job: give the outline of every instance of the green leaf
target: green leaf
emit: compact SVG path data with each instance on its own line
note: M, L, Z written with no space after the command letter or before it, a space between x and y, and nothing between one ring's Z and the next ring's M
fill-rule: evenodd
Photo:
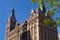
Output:
M54 5L58 7L60 7L60 2L53 2L53 6Z
M44 0L47 2L48 2L48 0Z
M56 22L59 27L60 25L60 18L58 18L60 17L56 18Z
M44 7L48 8L51 6L47 5Z
M37 1L38 0L31 0L34 5Z
M53 21L51 19L47 18L45 18L44 21L45 24L47 25L52 23Z
M43 0L40 0L38 3L38 7L39 7L43 4Z
M53 17L55 14L56 8L53 8L47 12L47 16Z
M53 27L57 27L57 26L56 22L52 19L49 18L45 18L43 22L44 22L45 25L52 25Z

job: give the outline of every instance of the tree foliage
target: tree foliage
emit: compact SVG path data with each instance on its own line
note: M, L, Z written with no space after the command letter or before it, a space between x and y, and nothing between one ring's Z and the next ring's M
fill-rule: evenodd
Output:
M60 24L60 18L58 18L58 17L54 19L52 17L56 14L58 13L56 12L60 12L58 9L60 8L60 1L58 0L31 0L34 5L36 3L38 6L39 8L41 4L42 6L42 4L46 3L45 6L47 10L46 12L48 17L49 15L52 19L46 18L44 19L44 23L48 25L49 24L54 24L54 27L55 26L59 26ZM48 9L49 7L49 11ZM56 23L54 23L54 22L55 22Z

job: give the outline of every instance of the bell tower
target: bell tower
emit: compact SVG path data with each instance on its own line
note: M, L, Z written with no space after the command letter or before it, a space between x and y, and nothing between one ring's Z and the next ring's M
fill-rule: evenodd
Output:
M13 8L9 17L8 18L7 25L6 29L7 28L6 32L7 32L8 35L10 31L12 31L15 27L16 23L16 19L14 13L14 8Z
M11 14L8 20L9 20L10 24L10 31L14 29L16 24L16 19L14 13L14 7L11 12Z
M13 8L9 17L8 18L6 29L6 40L10 40L8 38L9 33L15 28L16 23L16 19L14 13L14 8Z

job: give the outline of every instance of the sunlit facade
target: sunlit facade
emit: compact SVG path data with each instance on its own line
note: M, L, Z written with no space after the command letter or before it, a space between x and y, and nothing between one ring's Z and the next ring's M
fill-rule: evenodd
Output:
M51 26L53 25L45 25L43 21L45 17L46 18L50 18L47 16L45 16L45 7L44 9L44 7L43 5L42 10L43 8L44 10L43 9L42 11L40 7L39 9L38 7L36 12L34 9L32 9L31 14L28 20L27 18L23 23L19 24L18 24L14 14L14 8L11 13L11 14L8 19L6 29L6 40L58 40L57 29L58 28Z

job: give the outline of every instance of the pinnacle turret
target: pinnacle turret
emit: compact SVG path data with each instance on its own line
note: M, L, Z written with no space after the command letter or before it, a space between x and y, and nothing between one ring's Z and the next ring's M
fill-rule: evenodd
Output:
M10 17L14 16L14 7L11 12L11 13Z
M43 11L45 14L46 11L46 9L43 3L40 7L41 11Z
M33 9L32 8L31 13L35 13L37 12Z
M9 18L11 19L9 20L14 20L16 23L16 20L14 12L14 7L12 10Z
M45 16L46 10L45 6L43 5L45 4L41 4L39 8L38 6L36 13L39 13L41 17L42 16Z

